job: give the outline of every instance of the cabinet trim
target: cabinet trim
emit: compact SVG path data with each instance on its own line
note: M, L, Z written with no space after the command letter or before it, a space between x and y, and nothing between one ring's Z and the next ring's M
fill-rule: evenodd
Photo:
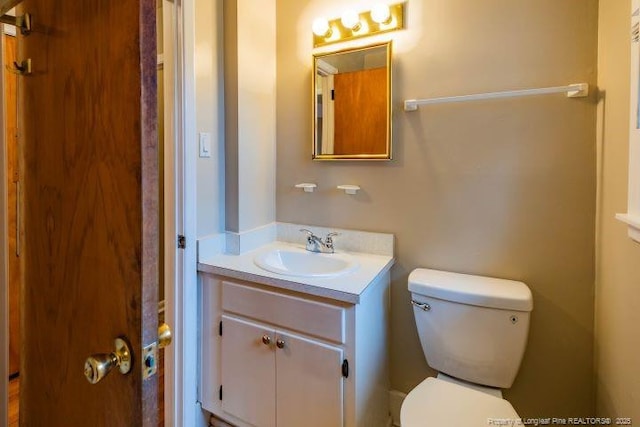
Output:
M232 313L274 325L280 327L341 344L346 343L345 328L344 307L333 305L294 296L269 291L227 281L222 281L222 309L228 313Z

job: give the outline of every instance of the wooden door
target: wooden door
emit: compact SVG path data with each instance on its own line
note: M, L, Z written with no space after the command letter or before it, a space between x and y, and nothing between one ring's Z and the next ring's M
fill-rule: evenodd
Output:
M7 206L9 279L8 287L9 291L9 373L11 377L15 376L19 373L20 359L20 290L21 276L19 252L19 227L18 210L20 184L19 179L17 135L17 74L5 71L4 73L5 135L7 159ZM16 60L16 38L9 35L3 35L4 51L3 66L11 68Z
M155 0L23 0L17 13L32 13L35 28L29 36L19 36L18 60L31 59L34 73L19 78L19 110L21 137L24 227L23 263L24 273L23 318L23 368L21 374L21 426L155 426L157 422L157 376L142 380L141 348L157 340L158 243L156 35ZM115 337L125 336L132 345L132 372L124 376L116 369L95 386L88 383L83 374L84 360L92 354L113 352Z
M264 325L223 315L223 332L221 346L222 407L225 412L251 425L262 427L275 427L276 414L275 399L275 332L270 328Z
M342 155L365 154L383 154L387 152L388 129L387 124L387 97L388 90L380 90L387 87L387 67L351 72L347 72L334 75L334 115L335 119L334 140L334 149L333 154Z
M282 341L276 351L276 365L277 427L295 427L299 426L312 427L343 427L343 379L341 369L343 358L343 352L341 348L329 345L304 337L278 331L276 339Z

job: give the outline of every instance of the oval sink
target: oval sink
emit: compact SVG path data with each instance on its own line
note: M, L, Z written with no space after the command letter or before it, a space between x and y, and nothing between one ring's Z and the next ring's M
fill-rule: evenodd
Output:
M257 255L254 259L255 264L262 269L275 273L292 276L313 277L332 277L341 275L354 270L358 267L357 263L344 254L323 254L304 251L299 251L284 249L276 249Z

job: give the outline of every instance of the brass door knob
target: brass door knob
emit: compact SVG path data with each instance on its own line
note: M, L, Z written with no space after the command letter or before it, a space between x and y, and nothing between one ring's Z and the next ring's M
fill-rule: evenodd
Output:
M122 338L115 339L115 351L107 354L95 354L86 359L84 367L84 375L89 383L95 384L101 381L114 367L118 367L122 375L126 374L130 372L131 368L131 353L129 344Z
M284 348L286 344L284 340L280 339L279 338L276 342L276 346L280 349L282 349Z
M172 333L170 327L164 322L158 329L158 348L164 348L171 344L172 340Z
M262 338L262 343L266 345L270 345L271 343L271 337L268 335L264 335Z

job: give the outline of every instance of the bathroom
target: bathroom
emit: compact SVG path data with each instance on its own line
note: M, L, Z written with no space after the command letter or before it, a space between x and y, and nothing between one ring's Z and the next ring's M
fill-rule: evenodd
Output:
M596 104L593 98L567 99L560 95L423 106L415 113L401 110L402 100L562 85L584 81L595 87L597 67L597 2L525 2L410 2L407 6L407 29L396 35L393 48L393 158L392 162L331 164L310 161L306 144L297 143L310 134L306 118L309 48L301 22L321 13L341 13L343 2L278 2L277 7L278 72L277 163L277 178L276 209L278 221L393 233L396 243L391 289L391 388L406 393L429 374L416 332L406 284L410 271L419 267L519 280L529 285L534 295L529 344L517 380L507 396L522 416L569 416L593 411L593 306L596 172L595 168ZM329 188L347 182L361 185L367 194L353 199L334 192L322 192L309 197L286 188L299 181L311 180Z
M631 3L608 1L483 2L410 0L406 6L406 28L362 43L393 39L393 160L386 162L321 162L311 160L311 129L309 93L313 50L311 26L317 16L338 17L346 7L366 9L368 2L277 0L275 7L275 41L276 81L273 87L261 81L262 96L270 94L275 110L275 130L266 118L266 141L248 150L275 150L275 190L269 188L270 180L254 182L256 193L275 191L275 200L264 202L266 218L242 221L227 193L226 229L239 233L269 223L271 217L280 222L394 234L396 265L391 269L390 372L392 406L433 371L428 368L418 339L407 290L407 276L418 267L521 280L532 289L534 301L528 345L516 382L504 395L522 417L638 416L638 369L625 362L639 343L628 327L634 323L640 272L632 267L640 249L627 235L626 226L614 216L627 210L628 45L625 40ZM591 89L587 98L570 99L557 95L424 106L417 112L402 111L402 100L562 85L586 81ZM199 238L224 230L222 212L215 221L199 219ZM200 158L197 172L210 174L201 191L211 191L216 169ZM341 184L357 184L363 189L353 197L334 189ZM318 190L309 194L293 187L300 182L318 183ZM255 62L268 64L270 50L254 49ZM259 34L269 26L255 17L246 18ZM215 208L216 201L199 198L198 209ZM243 203L230 197L236 209ZM219 44L214 54L223 55Z
M405 0L404 9L405 29L314 49L312 25L317 17L338 18L345 8L367 11L372 2L361 0L241 0L230 2L184 1L188 25L182 53L187 59L183 106L189 139L186 177L185 211L187 218L184 284L169 290L168 320L174 319L178 338L171 349L167 398L177 406L167 409L177 425L205 425L210 416L193 403L201 400L196 387L208 361L198 357L198 310L206 270L195 287L196 238L200 262L216 250L243 253L272 238L283 223L320 230L340 230L335 247L349 245L350 229L393 236L393 265L388 272L389 309L385 316L388 386L389 424L399 425L400 408L407 393L436 371L429 368L420 344L407 285L409 274L418 267L521 281L533 292L533 306L526 350L513 386L503 395L525 421L600 417L640 422L640 368L633 358L640 346L637 332L640 272L636 265L640 247L628 234L639 230L615 217L633 210L628 194L640 186L640 171L629 158L631 0L546 0L528 1ZM312 160L312 55L392 40L392 160L320 161ZM586 82L590 89L586 97L568 98L562 94L427 105L410 112L402 109L404 100L559 86ZM356 194L346 194L335 187L347 184L361 187ZM294 186L301 183L316 183L315 192L306 192ZM165 49L165 73L171 74L171 51ZM288 235L304 246L304 233ZM217 319L208 326L217 334Z

